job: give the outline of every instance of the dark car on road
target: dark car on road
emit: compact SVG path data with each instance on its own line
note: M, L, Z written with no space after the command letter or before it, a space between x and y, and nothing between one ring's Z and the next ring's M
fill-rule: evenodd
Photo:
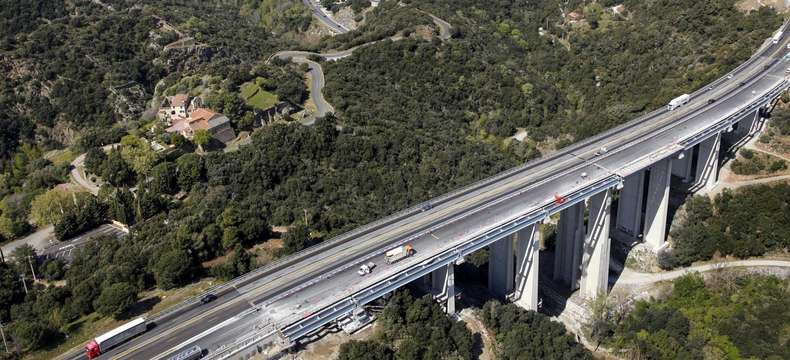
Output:
M204 304L205 304L209 303L213 301L217 298L215 295L211 294L207 294L202 297L201 296L200 302Z

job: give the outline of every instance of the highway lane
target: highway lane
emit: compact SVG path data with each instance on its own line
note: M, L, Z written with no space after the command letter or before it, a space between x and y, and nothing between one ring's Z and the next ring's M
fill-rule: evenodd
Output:
M478 189L449 202L423 214L417 221L406 219L364 236L354 241L332 249L316 257L313 263L295 270L286 269L264 278L258 282L266 285L250 291L242 296L245 300L252 299L261 304L266 304L265 312L273 317L279 317L291 312L290 316L298 315L298 311L294 311L296 305L316 298L316 294L326 294L325 286L331 282L325 282L306 287L299 294L299 300L287 299L266 300L292 288L293 284L308 278L329 268L342 268L347 265L347 270L336 274L332 282L355 283L359 286L365 286L375 281L375 276L367 277L363 282L355 278L353 265L361 258L358 254L378 251L399 239L413 234L445 217L451 217L454 212L467 212L464 208L472 208L472 204L480 204L485 198L501 196L508 191L522 187L526 184L540 182L540 177L517 175L506 178L500 183L487 187L495 190ZM556 173L559 169L576 167L576 172L586 169L591 179L608 174L599 164L587 165L582 159L592 157L599 148L599 142L582 147L573 154L564 154L525 168L529 173L542 174ZM557 181L556 177L549 183L553 184L553 188L578 186L578 176L570 176L571 182ZM424 249L431 249L432 244L441 243L434 236L430 236L433 240L424 237L417 240ZM194 331L187 331L182 326L177 338L187 340L193 336ZM669 120L674 119L679 115L693 111L694 107L690 106L669 116ZM420 259L421 254L426 256L431 251L422 251L408 262L402 262L403 266ZM534 188L536 193L551 197L551 192L545 193L545 189ZM529 206L536 206L547 199L528 201ZM388 267L383 266L374 273L383 274L388 272ZM626 143L639 137L630 137L624 141L613 141L612 143ZM655 130L644 125L642 133ZM737 76L733 80L744 80L745 78ZM728 87L732 88L732 82L726 82ZM731 107L732 103L720 102L727 105ZM461 232L460 236L471 236ZM452 237L440 237L440 239L449 239ZM159 351L167 348L159 346ZM318 307L323 305L317 304L311 307ZM666 121L661 124L672 123ZM633 127L625 130L634 130ZM573 178L577 179L575 184Z

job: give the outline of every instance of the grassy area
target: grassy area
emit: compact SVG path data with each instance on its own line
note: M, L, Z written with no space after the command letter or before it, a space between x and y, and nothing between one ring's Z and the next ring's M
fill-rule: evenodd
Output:
M739 153L738 158L732 163L731 168L734 173L740 175L772 175L785 172L788 168L787 163L782 159L771 155L748 149L742 149Z
M126 320L119 321L111 318L103 317L95 313L93 313L82 317L65 326L72 331L67 339L57 347L44 351L39 351L27 354L23 359L36 360L44 360L53 359L62 354L72 349L81 347L96 335L106 332L123 324Z
M70 164L77 156L71 149L65 149L61 150L55 150L48 153L45 157L56 165Z
M260 85L265 82L265 79L259 78L254 82L248 82L241 85L240 90L241 95L249 106L263 110L271 108L279 102L279 99L277 95L262 89Z

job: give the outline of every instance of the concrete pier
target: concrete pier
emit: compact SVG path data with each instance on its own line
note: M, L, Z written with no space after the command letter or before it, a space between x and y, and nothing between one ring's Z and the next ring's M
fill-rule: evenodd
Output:
M579 281L582 252L582 244L585 231L584 221L585 203L579 202L561 212L556 243L553 279L569 286L570 290L576 290L579 286Z
M538 310L538 291L540 240L541 236L539 222L519 231L516 235L516 263L515 286L513 296L513 301L519 306L527 310Z
M584 240L583 257L581 266L582 270L580 291L582 296L588 298L594 298L608 291L608 278L610 254L610 215L612 192L608 189L591 197L589 208L589 219L586 236Z
M667 158L651 166L650 171L650 177L648 183L648 191L646 203L644 237L644 241L654 249L659 249L664 245L666 237L667 219L669 200L670 185L673 163L673 158Z
M514 285L515 257L513 246L514 238L519 234L517 233L510 236L506 237L495 242L489 246L488 285L489 290L498 298L504 300L513 290Z

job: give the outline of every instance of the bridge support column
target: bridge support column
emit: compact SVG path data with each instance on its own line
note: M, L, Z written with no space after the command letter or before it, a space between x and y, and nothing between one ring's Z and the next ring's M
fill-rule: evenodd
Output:
M581 296L588 298L594 298L607 292L610 254L610 242L609 231L610 227L611 189L605 191L590 197L589 217L587 233L584 242L584 248L582 264L581 289Z
M698 158L696 170L695 183L692 189L696 190L700 189L709 190L713 189L717 183L718 177L719 157L721 141L721 133L718 133L713 136L705 140L698 145Z
M503 299L512 292L514 283L514 260L513 243L514 239L517 235L517 233L512 236L508 236L493 243L489 246L488 285L489 291L497 297Z
M527 310L538 311L538 289L539 269L540 231L540 223L536 223L518 232L516 236L516 264L515 291L513 297L514 302L519 306Z
M440 301L446 301L445 309L448 314L455 314L455 297L454 274L454 263L451 263L446 266L436 270L432 274L432 278L434 298Z
M641 233L642 210L644 187L645 171L641 170L626 177L620 195L618 206L616 223L617 229L634 238L638 238Z
M582 244L585 231L584 221L585 203L580 202L562 211L559 223L558 235L556 241L553 279L569 286L570 290L576 290L579 286L579 280L582 251Z
M669 202L670 183L672 171L672 158L667 158L651 166L645 216L645 231L644 240L648 245L657 250L664 245L666 234L668 206Z
M672 174L681 178L683 183L689 183L692 179L692 162L693 152L691 148L687 150L683 150L680 152L675 160L673 160L672 170Z

